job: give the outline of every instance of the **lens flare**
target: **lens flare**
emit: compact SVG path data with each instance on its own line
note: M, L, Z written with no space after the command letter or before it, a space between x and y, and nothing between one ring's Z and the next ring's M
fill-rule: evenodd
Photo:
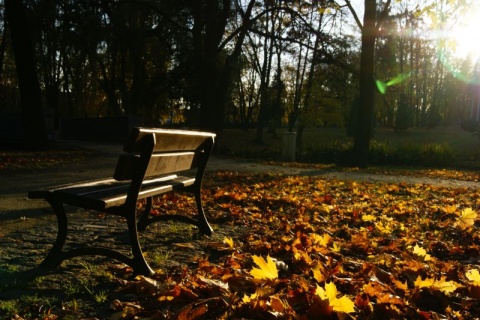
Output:
M378 89L381 94L385 94L387 90L388 87L391 86L399 84L403 82L409 78L411 74L410 72L406 73L399 74L390 80L386 82L384 82L380 80L376 80L377 89Z

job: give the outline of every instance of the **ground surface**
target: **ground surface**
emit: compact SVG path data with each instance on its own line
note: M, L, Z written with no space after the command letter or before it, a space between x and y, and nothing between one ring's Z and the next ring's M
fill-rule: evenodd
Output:
M73 143L64 145L86 148L92 152L83 159L49 167L0 171L0 266L8 266L7 270L0 268L0 278L7 279L12 275L35 268L44 256L54 239L56 232L56 223L49 207L44 201L28 200L26 196L29 190L60 184L112 176L116 158L122 147L115 144ZM101 259L83 259L80 263L76 260L67 262L60 272L48 273L40 277L36 274L35 287L0 282L0 300L6 298L13 299L30 295L54 296L60 294L75 297L63 299L67 301L80 301L76 298L79 290L84 292L84 304L91 304L91 309L98 308L98 304L92 301L116 284L104 278L98 266L106 266ZM213 156L208 166L209 171L229 171L312 176L350 180L415 184L419 183L453 187L479 188L478 182L453 179L425 177L406 174L382 174L352 170L338 170L332 167L298 166L266 163ZM215 225L215 237L201 242L192 228L173 225L160 229L153 229L142 235L145 250L155 255L149 257L155 267L180 265L186 261L192 261L192 256L204 254L207 249L214 262L213 251L208 248L208 243L214 245L223 239L247 231L225 225ZM121 222L113 218L100 217L96 215L85 215L83 211L71 215L73 237L87 243L98 240L116 247L122 245L122 235L126 235ZM123 301L129 300L120 292L119 297ZM111 232L117 235L116 240L111 236ZM110 231L108 235L102 231L106 229ZM108 310L109 306L103 306L104 310ZM98 288L94 283L101 284Z

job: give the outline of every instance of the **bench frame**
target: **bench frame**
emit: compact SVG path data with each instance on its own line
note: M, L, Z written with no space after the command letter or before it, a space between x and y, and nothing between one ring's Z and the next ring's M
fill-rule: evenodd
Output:
M44 199L50 204L57 218L58 231L55 243L39 267L57 268L63 261L77 256L90 255L99 255L115 259L132 267L135 274L152 275L154 272L145 259L138 238L138 231L142 231L149 225L158 221L175 220L192 224L198 227L202 234L211 235L213 231L203 210L201 196L202 179L214 144L215 134L205 132L148 128L133 128L124 147L125 154L120 155L113 178L83 182L30 191L27 196L31 199ZM64 205L99 211L108 214L120 216L126 219L132 253L130 257L114 249L98 246L87 246L64 251L68 233L68 221ZM198 213L193 217L175 214L167 214L154 216L150 214L155 196L174 191L182 191L194 193ZM138 208L138 200L146 200L145 210L140 215ZM191 175L177 176L177 173L186 173Z

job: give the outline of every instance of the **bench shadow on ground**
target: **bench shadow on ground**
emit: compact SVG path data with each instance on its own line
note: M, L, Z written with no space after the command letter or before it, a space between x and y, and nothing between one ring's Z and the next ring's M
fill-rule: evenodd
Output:
M52 269L39 268L39 265L54 242L56 234L56 217L50 213L34 219L25 219L15 223L15 227L8 232L2 229L0 239L0 301L20 301L23 308L45 308L49 304L57 306L62 305L67 309L72 308L69 304L81 302L80 312L84 315L89 312L100 318L108 318L112 312L109 304L116 299L123 301L134 301L139 298L121 290L121 280L131 280L134 276L131 269L119 262L108 258L96 256L82 256L64 261L60 267ZM213 236L201 236L196 227L177 222L163 222L153 224L140 234L140 240L148 261L155 270L173 270L177 268L196 267L196 258L208 256L209 261L217 262L230 252L218 250L225 236L235 237L240 229L233 226L213 224L215 231ZM128 231L121 218L100 216L95 212L77 212L68 214L71 224L72 238L80 238L80 245L102 244L126 253L129 249ZM108 294L108 299L98 302L103 293ZM67 240L67 247L76 247Z

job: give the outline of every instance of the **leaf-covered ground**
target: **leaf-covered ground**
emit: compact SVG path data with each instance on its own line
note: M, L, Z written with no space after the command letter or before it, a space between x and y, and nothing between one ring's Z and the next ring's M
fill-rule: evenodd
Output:
M152 278L138 277L133 281L125 282L122 289L141 296L137 303L116 301L114 307L127 318L132 316L162 318L191 319L201 318L304 319L330 318L383 319L404 318L415 319L472 319L480 314L480 219L477 214L480 202L477 191L465 189L451 189L426 185L378 184L327 180L316 177L291 177L224 172L206 177L204 192L205 206L218 229L225 223L250 231L239 236L227 237L216 245L221 258L197 257L190 265L160 270ZM193 198L187 201L168 196L158 202L158 214L178 207L187 211L193 206Z
M34 151L14 150L4 151L0 150L0 173L19 170L33 170L42 168L55 167L61 166L69 163L81 161L92 158L97 155L89 150L78 148L65 148L54 148L44 151Z
M445 188L426 185L388 184L333 180L316 177L302 177L228 172L208 173L204 182L204 206L217 232L226 226L239 232L224 238L204 239L205 253L191 258L182 265L160 268L155 276L125 280L120 274L117 288L110 291L112 298L117 291L130 298L109 301L111 310L125 319L141 318L162 319L302 319L333 318L380 319L403 318L434 319L472 319L480 315L480 219L477 215L480 199L478 191L464 188ZM12 153L0 153L0 172L37 168L51 164L56 166L92 155L80 150L66 150L62 153L52 152L41 154L18 153L14 159ZM473 181L479 181L478 171L374 168L368 172L396 175L410 175ZM176 211L191 212L194 207L194 199L168 195L158 200L157 213ZM48 311L48 319L57 319L59 314L78 314L78 310L72 310L64 307ZM172 255L182 248L172 248ZM25 319L34 319L20 314Z

